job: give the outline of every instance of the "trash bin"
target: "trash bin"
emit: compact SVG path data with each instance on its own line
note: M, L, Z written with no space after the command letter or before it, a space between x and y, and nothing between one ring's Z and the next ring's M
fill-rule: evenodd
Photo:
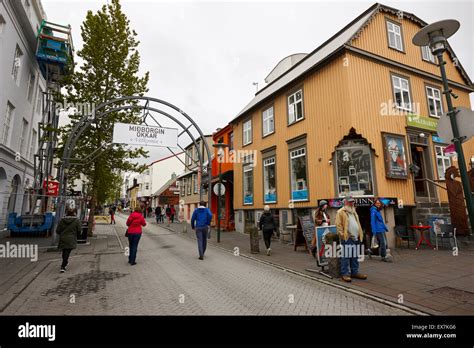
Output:
M87 242L88 228L88 223L89 222L85 221L81 223L81 231L77 236L77 243L81 244L85 244Z

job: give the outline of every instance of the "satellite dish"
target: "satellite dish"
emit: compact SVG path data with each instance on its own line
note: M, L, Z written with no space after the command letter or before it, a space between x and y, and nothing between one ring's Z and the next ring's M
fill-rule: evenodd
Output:
M460 137L465 137L461 142L465 142L474 136L474 112L466 107L456 107L457 112L455 117L459 132ZM437 130L438 135L442 138L449 142L451 142L454 137L452 131L450 118L449 118L446 112L440 119L438 123Z
M438 36L442 36L447 39L457 32L460 26L460 24L457 20L449 19L436 22L426 26L419 31L417 33L413 38L412 41L416 46L428 46L430 42L430 38L435 35L432 34L438 34Z

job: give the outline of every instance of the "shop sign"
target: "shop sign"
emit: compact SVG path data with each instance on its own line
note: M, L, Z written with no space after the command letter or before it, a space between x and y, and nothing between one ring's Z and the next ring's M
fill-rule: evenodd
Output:
M371 207L374 203L375 197L354 197L355 201L355 206L362 207ZM333 198L324 200L328 202L328 206L332 208L341 208L344 204L344 198ZM398 206L398 199L394 197L378 197L385 206ZM319 203L321 200L318 203L319 206Z
M423 117L419 115L409 114L406 117L408 127L412 127L426 130L431 132L435 132L437 131L438 123L438 119L435 119L427 117Z

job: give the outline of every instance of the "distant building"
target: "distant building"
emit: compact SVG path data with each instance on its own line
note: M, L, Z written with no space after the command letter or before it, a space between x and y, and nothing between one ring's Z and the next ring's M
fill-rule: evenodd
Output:
M152 197L153 207L162 206L160 207L169 206L174 206L176 211L180 210L179 209L179 186L177 182L177 175L173 173L170 179L160 188L155 192Z

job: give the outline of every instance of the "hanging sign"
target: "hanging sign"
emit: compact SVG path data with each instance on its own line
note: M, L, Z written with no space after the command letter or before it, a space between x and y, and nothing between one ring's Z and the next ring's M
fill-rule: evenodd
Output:
M167 128L152 126L129 124L119 123L115 123L113 133L113 143L117 143L130 145L147 146L167 147L174 148L178 148L178 129L172 128Z

